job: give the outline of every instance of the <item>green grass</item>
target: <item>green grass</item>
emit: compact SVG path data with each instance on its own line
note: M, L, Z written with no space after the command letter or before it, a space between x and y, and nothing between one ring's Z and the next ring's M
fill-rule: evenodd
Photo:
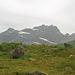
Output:
M28 75L29 72L33 72L38 71L43 72L49 75L75 75L75 53L75 48L73 48L63 51L64 49L64 47L59 45L54 46L44 45L35 45L27 46L29 45L24 45L25 49L25 56L22 57L18 59L10 59L10 56L12 52L15 48L16 46L20 44L19 42L19 44L17 43L13 44L13 48L12 45L12 43L8 43L7 42L5 46L3 44L2 43L1 46L3 45L3 47L5 47L4 50L3 52L1 49L0 54L0 75ZM42 52L42 50L48 50L46 51L50 50L51 49L53 50L50 52ZM5 48L9 50L7 51L5 51ZM70 57L70 55L74 55L74 56ZM8 46L7 44L9 44L9 46ZM10 48L8 47L10 46ZM7 45L7 48L6 46Z
M75 47L75 40L68 42L66 42L74 47ZM64 46L63 42L61 45L60 43L59 46L65 47ZM58 45L57 45L57 46L58 46Z

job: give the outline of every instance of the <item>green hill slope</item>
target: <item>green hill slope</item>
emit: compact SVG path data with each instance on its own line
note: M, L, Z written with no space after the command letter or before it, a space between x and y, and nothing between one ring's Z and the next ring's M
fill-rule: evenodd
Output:
M6 44L2 44L0 45L2 49L0 49L0 75L28 75L29 72L33 72L38 71L46 73L48 75L75 75L75 48L73 48L63 51L64 47L60 46L55 46L43 45L45 44L41 45L23 45L25 49L25 56L22 57L18 59L10 59L10 56L13 51L16 47L18 45L22 43L4 43ZM44 51L45 50L47 51Z
M66 42L74 47L75 47L75 40L68 42ZM64 44L59 44L56 46L63 46L64 48Z
M75 40L68 42L69 44L73 45L74 48L75 46Z

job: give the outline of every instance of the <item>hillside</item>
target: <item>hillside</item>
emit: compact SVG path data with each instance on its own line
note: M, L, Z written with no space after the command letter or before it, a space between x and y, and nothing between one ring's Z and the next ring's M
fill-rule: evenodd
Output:
M74 48L75 46L75 40L68 42L69 44L73 45Z
M75 48L71 48L71 49L64 50L64 47L57 45L59 46L54 45L54 46L47 45L41 44L43 45L33 45L35 44L28 46L30 45L23 45L25 49L25 56L22 57L18 59L10 59L10 56L13 51L18 45L22 45L22 43L4 43L0 45L0 75L28 75L28 73L38 71L43 72L49 75L75 75Z
M75 40L68 42L66 42L74 47L75 47ZM57 44L60 46L64 46L63 42L62 44Z

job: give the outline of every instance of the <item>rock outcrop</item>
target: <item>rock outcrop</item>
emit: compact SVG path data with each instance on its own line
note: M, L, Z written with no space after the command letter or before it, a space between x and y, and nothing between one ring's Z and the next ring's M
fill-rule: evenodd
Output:
M23 56L24 56L25 52L24 47L21 45L17 46L17 47L14 51L10 57L10 58L15 59L19 58Z
M65 43L64 42L64 47L67 48L73 48L73 46L69 44Z
M47 50L42 50L42 52L47 52Z

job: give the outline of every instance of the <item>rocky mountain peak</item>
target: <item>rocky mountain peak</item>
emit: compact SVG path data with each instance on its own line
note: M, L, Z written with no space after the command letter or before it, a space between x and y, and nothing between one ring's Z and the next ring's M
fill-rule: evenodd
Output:
M16 30L12 28L8 28L7 32L8 31L14 31Z
M24 29L20 31L16 30L12 28L10 28L6 31L2 33L0 33L0 43L5 42L22 42L22 43L30 45L34 43L41 44L45 43L43 44L49 44L49 45L62 43L67 42L74 40L75 40L75 33L71 34L73 35L65 34L65 35L61 33L57 26L52 25L48 25L42 24L44 25L34 27L33 29L29 28Z
M48 25L50 26L43 24L41 26L37 26L32 29L34 29L43 30L56 32L60 32L60 30L56 27L58 26Z

